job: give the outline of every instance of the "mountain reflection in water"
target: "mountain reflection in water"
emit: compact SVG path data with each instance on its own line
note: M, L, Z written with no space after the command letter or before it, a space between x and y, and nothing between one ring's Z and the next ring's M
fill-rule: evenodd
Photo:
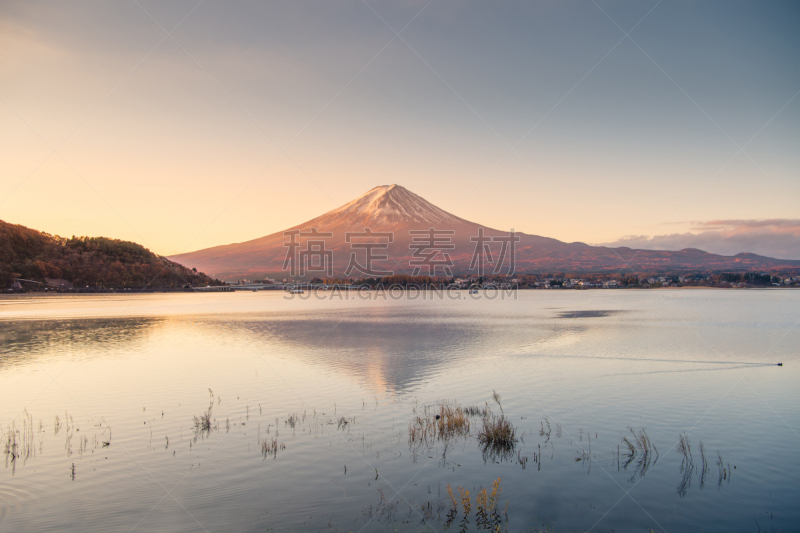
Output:
M789 530L800 521L800 472L797 467L798 369L797 293L792 291L527 291L507 301L352 301L284 299L282 294L169 294L127 298L59 298L0 302L0 460L0 531L209 530L442 530L453 514L448 485L458 499L458 521L477 527L477 511L492 517L497 510L510 531L549 530L736 530L756 516L763 529ZM500 493L497 509L475 497ZM472 513L465 516L466 490L472 495Z

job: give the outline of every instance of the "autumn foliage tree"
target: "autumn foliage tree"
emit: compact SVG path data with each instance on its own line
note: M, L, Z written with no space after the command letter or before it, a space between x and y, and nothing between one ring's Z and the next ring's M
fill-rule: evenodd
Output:
M63 279L77 286L87 286L101 288L178 288L187 284L198 285L217 285L221 282L157 255L142 246L132 242L100 237L74 237L67 239L34 230L29 228L0 221L0 287L9 287L16 277L43 282L46 278Z

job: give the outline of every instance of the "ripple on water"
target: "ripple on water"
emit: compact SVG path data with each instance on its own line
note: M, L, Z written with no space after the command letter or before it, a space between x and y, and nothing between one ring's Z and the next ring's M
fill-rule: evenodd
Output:
M26 488L22 488L19 484L9 484L0 482L0 524L2 524L3 520L12 513L20 513L29 503L35 499L35 494Z

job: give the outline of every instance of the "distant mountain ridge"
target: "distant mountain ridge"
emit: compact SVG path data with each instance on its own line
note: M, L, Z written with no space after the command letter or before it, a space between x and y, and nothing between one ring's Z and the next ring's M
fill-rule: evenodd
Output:
M63 286L71 284L77 287L104 288L178 288L188 284L199 285L218 284L218 282L205 275L156 254L136 243L101 237L82 237L62 238L22 226L0 221L0 287L10 287L16 277L44 284L52 283Z
M402 274L410 274L414 270L410 263L414 257L412 235L408 232L432 229L453 232L447 238L454 247L441 251L449 256L454 275L470 273L476 243L472 240L482 231L488 237L508 236L508 232L485 227L447 212L401 186L395 184L376 187L350 202L302 224L289 228L285 232L308 231L312 228L332 235L325 238L325 249L332 253L333 275L343 276L353 253L363 263L365 251L353 248L346 238L347 232L363 232L367 227L373 232L389 232L393 234L391 243L377 253L390 256L388 260L375 262L372 268ZM516 273L563 272L567 273L624 271L635 272L696 271L700 270L725 271L771 270L800 267L800 261L782 260L745 253L729 257L692 249L677 251L636 250L624 247L614 248L577 243L566 243L555 239L517 232L516 255ZM249 241L215 247L169 257L175 261L229 280L269 276L290 277L289 272L283 270L290 238L280 232ZM305 238L297 237L302 249L306 246ZM494 245L495 259L500 250L499 245ZM360 272L351 273L352 277L364 277ZM307 275L326 275L319 272L308 272ZM500 274L508 270L505 264Z

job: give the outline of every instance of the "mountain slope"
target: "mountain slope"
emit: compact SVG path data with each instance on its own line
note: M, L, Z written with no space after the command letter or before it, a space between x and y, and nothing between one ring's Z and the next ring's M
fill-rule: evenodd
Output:
M324 239L325 249L332 252L333 275L344 275L354 251L358 262L365 264L365 250L351 247L352 242L385 242L386 249L373 251L375 255L389 255L389 260L373 262L373 269L401 273L412 273L411 261L415 258L411 231L434 229L452 231L448 241L454 248L443 251L450 255L453 274L468 274L476 243L469 239L477 237L482 228L487 237L501 237L509 233L479 225L448 213L399 185L378 186L348 203L309 221L285 230L309 232L311 228L333 235ZM566 243L546 237L517 233L520 240L516 245L516 272L596 272L611 271L648 272L712 270L768 270L780 268L800 268L800 261L779 260L751 254L741 254L731 257L716 255L694 249L675 251L639 250L590 246L582 243ZM223 279L255 278L265 276L290 277L290 273L282 270L290 239L282 231L250 241L215 247L170 257L177 262L211 273ZM392 232L394 242L372 238L346 242L346 232L364 232L366 227L375 232ZM501 251L500 243L490 243L494 260ZM307 239L298 236L299 250L306 250ZM308 272L308 275L326 276L326 272ZM362 277L362 273L355 271L351 276ZM500 273L507 273L508 261ZM436 274L441 275L445 271L437 269ZM429 273L423 268L421 274Z
M65 239L25 227L0 221L0 287L9 287L16 277L45 283L45 278L61 279L80 287L105 288L117 287L136 288L177 288L189 283L197 285L218 284L207 276L164 258L135 243L100 237L75 237Z

